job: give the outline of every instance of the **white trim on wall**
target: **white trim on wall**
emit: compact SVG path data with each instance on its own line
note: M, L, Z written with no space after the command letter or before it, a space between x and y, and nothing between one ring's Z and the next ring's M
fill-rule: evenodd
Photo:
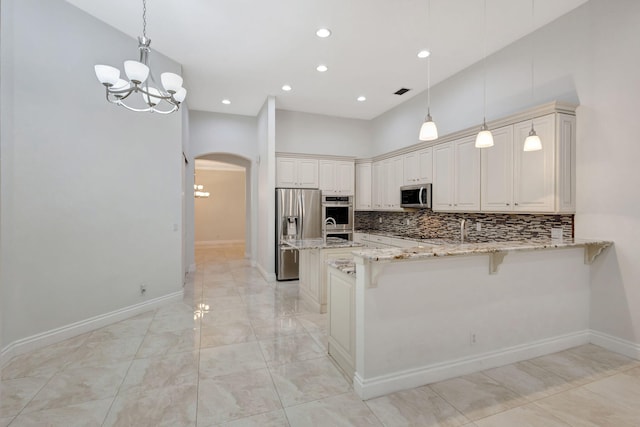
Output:
M169 304L175 302L179 302L183 300L184 291L179 291L140 303L60 327L34 335L12 342L0 351L0 367L4 366L9 360L18 355L69 339L76 336L99 329L137 315Z
M591 338L590 342L595 345L602 347L606 349L635 359L640 360L640 344L639 344L613 336L602 332L591 330Z

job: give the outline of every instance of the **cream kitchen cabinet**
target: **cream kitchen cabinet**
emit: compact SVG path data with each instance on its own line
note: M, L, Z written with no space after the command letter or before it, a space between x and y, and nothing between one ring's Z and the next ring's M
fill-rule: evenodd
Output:
M481 159L481 186L482 210L489 212L533 212L544 213L575 212L575 117L570 115L555 113L533 119L534 127L542 143L542 151L523 152L524 142L531 128L531 120L494 130L494 147L482 150Z
M284 188L319 188L318 163L317 159L287 157L277 157L276 162L276 186Z
M383 160L373 163L372 176L372 196L374 209L379 210L401 210L400 203L400 188L403 184L404 180L403 167L403 156L397 156Z
M319 187L322 191L324 195L338 195L353 196L354 192L354 163L350 161L319 160Z
M434 211L480 211L480 150L475 148L475 135L473 135L433 147L433 187L432 202Z
M431 183L433 179L433 151L432 147L419 150L404 155L404 185L409 185Z
M355 164L355 210L372 210L372 162L364 162Z

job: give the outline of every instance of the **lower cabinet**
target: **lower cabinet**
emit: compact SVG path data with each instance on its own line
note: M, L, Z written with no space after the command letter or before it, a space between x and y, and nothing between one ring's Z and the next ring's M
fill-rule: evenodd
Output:
M298 251L300 255L299 270L299 280L300 296L303 302L310 310L320 313L327 313L327 261L331 259L352 257L352 253L356 248L349 247L343 248L307 249Z
M328 295L329 301L328 324L328 353L344 372L348 378L352 379L355 372L355 276L344 273L334 268L328 268Z

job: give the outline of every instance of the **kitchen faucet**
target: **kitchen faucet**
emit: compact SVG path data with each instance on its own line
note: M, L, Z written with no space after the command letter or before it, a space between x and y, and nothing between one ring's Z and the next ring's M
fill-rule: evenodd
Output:
M462 219L461 221L460 228L460 239L461 243L464 243L466 231L466 219Z

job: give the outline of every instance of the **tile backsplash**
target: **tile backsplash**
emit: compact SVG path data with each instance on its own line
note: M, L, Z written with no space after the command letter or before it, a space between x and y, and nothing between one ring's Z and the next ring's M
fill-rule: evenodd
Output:
M428 239L438 238L451 239L459 239L461 220L466 219L467 241L472 242L505 241L547 237L551 237L551 228L562 228L562 238L572 238L574 231L574 214L553 215L527 214L449 213L442 213L424 209L415 211L401 212L367 211L356 211L354 215L355 231L383 232L405 237ZM477 223L481 223L481 230L477 231Z

